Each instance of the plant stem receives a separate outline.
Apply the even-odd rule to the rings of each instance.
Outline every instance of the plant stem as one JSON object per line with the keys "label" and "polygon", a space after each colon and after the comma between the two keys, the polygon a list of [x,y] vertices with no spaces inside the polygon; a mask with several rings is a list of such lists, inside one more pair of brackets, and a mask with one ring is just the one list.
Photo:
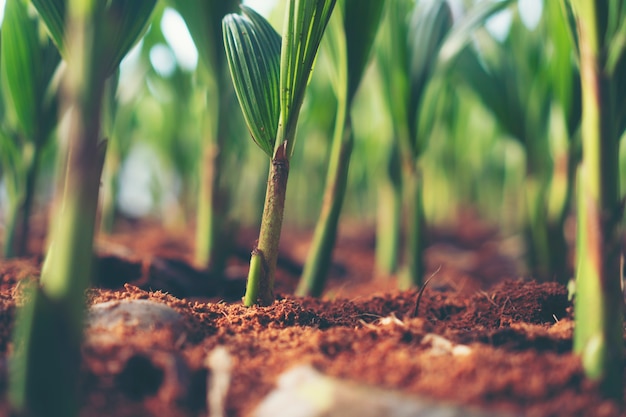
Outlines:
{"label": "plant stem", "polygon": [[577,292],[575,303],[574,351],[581,355],[584,368],[589,377],[600,382],[604,395],[622,400],[622,374],[623,352],[622,326],[623,318],[623,297],[621,289],[620,252],[618,225],[621,218],[621,206],[619,195],[618,136],[612,114],[614,106],[611,93],[611,79],[603,72],[604,64],[603,55],[600,51],[600,32],[596,18],[597,9],[593,2],[580,2],[578,20],[583,113],[582,120],[583,159],[578,176],[578,207],[577,266],[576,270]]}
{"label": "plant stem", "polygon": [[400,255],[400,248],[402,221],[402,176],[399,151],[397,141],[392,144],[387,165],[388,167],[388,177],[382,181],[378,188],[378,207],[376,237],[376,268],[378,273],[389,276],[397,272]]}
{"label": "plant stem", "polygon": [[376,236],[376,269],[377,273],[385,276],[389,276],[397,272],[399,255],[402,205],[402,193],[400,184],[386,183],[378,185],[378,204]]}
{"label": "plant stem", "polygon": [[551,256],[551,248],[548,241],[547,228],[548,219],[546,217],[546,183],[536,175],[527,174],[524,184],[526,207],[526,223],[525,227],[527,255],[527,263],[534,279],[541,281],[547,281],[553,278],[551,275],[553,271],[550,270]]}
{"label": "plant stem", "polygon": [[252,252],[246,291],[244,299],[244,305],[249,306],[256,304],[265,305],[271,304],[274,300],[273,290],[283,216],[289,170],[289,161],[286,153],[287,141],[280,146],[271,161],[267,185],[266,195],[258,243]]}
{"label": "plant stem", "polygon": [[10,212],[5,236],[4,253],[5,258],[22,257],[27,254],[28,239],[30,232],[30,220],[36,188],[36,182],[39,170],[42,149],[40,144],[42,141],[35,139],[30,151],[25,153],[24,159],[25,171],[24,187],[23,190],[17,190],[15,200],[11,204]]}
{"label": "plant stem", "polygon": [[[228,242],[222,241],[226,237],[225,212],[225,197],[219,187],[224,143],[227,136],[227,121],[221,119],[226,115],[223,111],[228,105],[228,94],[221,88],[215,87],[209,89],[207,100],[207,119],[202,128],[203,132],[202,150],[198,196],[198,209],[196,231],[195,262],[198,267],[207,269],[211,266],[214,276],[221,277],[226,264],[226,253],[228,249]],[[219,96],[216,100],[214,96]]]}
{"label": "plant stem", "polygon": [[338,108],[328,171],[326,181],[323,203],[303,272],[296,294],[302,296],[308,295],[315,297],[321,296],[324,288],[329,267],[332,261],[332,254],[336,239],[338,223],[345,195],[350,161],[354,142],[350,117],[346,100],[340,100]]}
{"label": "plant stem", "polygon": [[113,232],[116,214],[116,199],[119,189],[119,177],[118,173],[119,171],[121,158],[119,150],[118,138],[112,137],[108,143],[105,162],[103,172],[101,199],[100,230],[105,233],[109,234]]}
{"label": "plant stem", "polygon": [[15,254],[18,256],[26,256],[28,249],[28,243],[30,232],[30,219],[32,211],[36,189],[36,182],[39,171],[42,149],[40,144],[44,141],[38,141],[34,148],[34,153],[27,167],[24,194],[24,198],[21,206],[20,215],[21,219],[20,228],[15,247]]}
{"label": "plant stem", "polygon": [[102,102],[105,77],[98,65],[100,17],[93,4],[86,5],[75,2],[69,9],[69,33],[71,56],[65,81],[65,108],[68,112],[67,160],[63,186],[56,194],[51,228],[52,242],[41,278],[41,286],[18,315],[14,341],[17,348],[10,384],[10,396],[12,404],[19,412],[37,415],[73,416],[77,414],[79,402],[77,397],[80,363],[79,356],[84,318],[84,293],[90,282],[92,270],[93,242],[101,171],[104,163],[104,153],[98,143],[100,131]]}
{"label": "plant stem", "polygon": [[423,186],[421,174],[417,167],[404,170],[403,185],[405,204],[406,219],[405,244],[405,261],[407,268],[405,280],[399,284],[404,287],[419,287],[423,284],[424,264],[423,254],[426,245],[425,240],[425,223],[423,201]]}
{"label": "plant stem", "polygon": [[203,140],[200,161],[200,180],[198,192],[198,199],[196,232],[195,261],[196,265],[201,268],[208,268],[210,263],[214,260],[213,252],[215,248],[216,234],[217,233],[215,221],[216,209],[215,205],[216,201],[215,195],[217,186],[216,179],[219,148],[213,136],[205,134],[205,140]]}

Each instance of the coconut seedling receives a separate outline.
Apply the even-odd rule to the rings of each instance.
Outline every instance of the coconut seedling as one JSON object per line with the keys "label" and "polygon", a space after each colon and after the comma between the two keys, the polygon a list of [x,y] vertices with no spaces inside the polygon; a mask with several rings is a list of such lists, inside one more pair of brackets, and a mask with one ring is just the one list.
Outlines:
{"label": "coconut seedling", "polygon": [[17,315],[14,338],[15,350],[11,364],[9,396],[12,407],[20,414],[74,416],[78,412],[77,389],[81,337],[84,318],[84,293],[90,282],[93,251],[93,241],[100,177],[104,156],[104,147],[100,134],[102,105],[106,79],[114,72],[122,58],[141,34],[155,5],[155,0],[101,2],[77,0],[36,0],[33,1],[51,36],[67,63],[67,67],[63,82],[63,110],[67,115],[67,129],[61,134],[63,142],[61,157],[64,162],[62,187],[56,192],[52,225],[50,230],[52,242],[41,277],[41,287],[32,288]]}
{"label": "coconut seedling", "polygon": [[225,219],[226,213],[224,190],[220,190],[220,176],[226,141],[229,137],[228,127],[229,123],[228,108],[232,94],[232,84],[228,82],[228,69],[222,44],[222,20],[225,15],[235,11],[238,0],[220,1],[202,1],[172,0],[172,4],[184,19],[199,52],[200,64],[197,71],[198,85],[206,91],[206,97],[202,128],[201,150],[199,157],[199,177],[196,223],[195,261],[198,267],[207,268],[211,265],[214,273],[219,276],[224,266],[225,254],[224,238],[227,234]]}
{"label": "coconut seedling", "polygon": [[571,0],[562,2],[568,12],[567,16],[576,39],[581,79],[582,103],[582,159],[577,178],[577,241],[574,351],[581,356],[584,369],[590,378],[599,382],[603,391],[607,396],[623,401],[623,318],[624,300],[621,286],[620,247],[619,225],[623,216],[623,201],[620,195],[618,154],[620,138],[626,129],[626,49],[624,41],[626,30],[626,0]]}
{"label": "coconut seedling", "polygon": [[263,17],[247,7],[242,7],[242,15],[230,14],[223,19],[224,42],[230,71],[243,114],[253,139],[270,158],[270,167],[259,239],[252,253],[244,304],[249,306],[257,303],[267,305],[274,301],[273,288],[289,169],[289,162],[295,143],[297,122],[312,68],[323,35],[335,5],[336,0],[289,0],[287,7],[282,41],[280,36]]}
{"label": "coconut seedling", "polygon": [[364,71],[369,61],[370,52],[379,24],[385,2],[381,0],[340,0],[329,25],[326,44],[332,67],[331,79],[337,102],[337,109],[322,208],[315,230],[297,293],[301,295],[320,296],[324,287],[327,273],[332,260],[332,255],[337,233],[337,228],[345,194],[349,167],[354,141],[350,110]]}
{"label": "coconut seedling", "polygon": [[[428,133],[419,127],[423,111],[429,107],[424,100],[432,79],[439,74],[444,74],[471,39],[472,32],[490,16],[508,5],[511,1],[479,3],[454,24],[450,6],[447,1],[435,0],[420,0],[415,3],[409,0],[399,0],[389,3],[378,49],[378,64],[386,107],[392,126],[394,141],[388,163],[392,187],[392,197],[387,199],[393,204],[402,198],[405,224],[404,261],[406,265],[405,277],[401,282],[401,286],[421,286],[424,270],[423,253],[426,245],[425,234],[425,220],[423,202],[423,178],[420,165],[420,159],[427,145]],[[377,246],[378,269],[384,273],[392,273],[397,264],[400,234],[401,219],[387,219],[387,231],[378,227],[377,232],[385,235],[378,241],[386,246]],[[398,216],[402,213],[396,206],[384,211],[392,216]]]}
{"label": "coconut seedling", "polygon": [[[422,180],[418,160],[423,150],[424,142],[418,141],[417,132],[418,110],[429,79],[433,73],[437,57],[437,53],[443,42],[445,36],[452,26],[452,14],[447,1],[420,1],[415,4],[411,1],[399,0],[389,4],[381,41],[378,60],[386,107],[392,122],[393,136],[396,142],[398,159],[391,169],[400,174],[393,176],[398,180],[396,184],[400,186],[406,212],[405,243],[405,258],[408,281],[402,285],[421,285],[423,271],[424,227],[425,223],[422,199]],[[385,239],[388,244],[396,243],[389,239]],[[395,225],[400,226],[401,221],[397,221]]]}
{"label": "coconut seedling", "polygon": [[56,126],[58,101],[57,86],[55,74],[61,60],[60,54],[50,39],[41,28],[41,21],[29,11],[27,3],[17,0],[9,0],[5,10],[5,21],[1,29],[0,70],[0,83],[5,109],[0,128],[0,158],[2,162],[2,173],[8,193],[9,203],[4,236],[4,256],[8,258],[26,255],[31,215],[42,154]]}

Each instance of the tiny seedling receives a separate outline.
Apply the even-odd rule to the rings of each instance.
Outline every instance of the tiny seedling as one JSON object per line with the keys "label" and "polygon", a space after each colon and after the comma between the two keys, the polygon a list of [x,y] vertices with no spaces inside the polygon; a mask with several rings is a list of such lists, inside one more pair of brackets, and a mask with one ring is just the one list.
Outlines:
{"label": "tiny seedling", "polygon": [[290,0],[286,10],[284,34],[282,38],[264,18],[249,8],[242,6],[242,14],[228,14],[223,21],[224,42],[230,71],[243,114],[253,139],[271,160],[259,239],[252,253],[244,304],[248,306],[255,304],[270,305],[274,299],[273,289],[289,169],[289,163],[295,143],[297,122],[312,68],[322,37],[335,5],[335,0]]}
{"label": "tiny seedling", "polygon": [[369,61],[370,52],[379,24],[385,2],[381,0],[344,0],[339,2],[329,26],[327,37],[327,47],[333,67],[332,84],[338,102],[334,133],[333,135],[322,208],[314,233],[313,239],[298,289],[296,294],[301,295],[320,296],[323,291],[328,270],[332,260],[332,252],[334,247],[339,219],[347,185],[349,167],[354,141],[350,111],[364,71]]}

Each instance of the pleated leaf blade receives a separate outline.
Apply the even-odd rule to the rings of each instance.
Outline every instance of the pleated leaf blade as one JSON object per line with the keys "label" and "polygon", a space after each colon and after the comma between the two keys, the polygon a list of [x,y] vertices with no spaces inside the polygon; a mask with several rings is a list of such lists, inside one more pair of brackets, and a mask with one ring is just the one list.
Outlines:
{"label": "pleated leaf blade", "polygon": [[[100,64],[107,76],[112,75],[123,58],[137,41],[146,28],[153,10],[156,4],[156,0],[113,0],[107,2],[104,17],[103,47]],[[67,0],[31,0],[44,22],[51,36],[64,58],[68,60],[67,51],[67,42],[65,38],[66,28],[65,17],[67,9]]]}
{"label": "pleated leaf blade", "polygon": [[255,143],[271,158],[273,154],[274,144],[276,137],[280,112],[279,94],[281,42],[281,37],[266,20],[252,9],[242,5],[242,14],[227,14],[222,21],[224,44],[226,52],[226,57],[235,89],[246,123]]}
{"label": "pleated leaf blade", "polygon": [[105,66],[107,76],[112,75],[119,65],[124,57],[141,37],[147,27],[156,4],[156,0],[118,0],[116,1],[111,1],[106,11],[105,16],[106,23],[104,26],[105,31],[104,38],[105,38],[107,65]]}

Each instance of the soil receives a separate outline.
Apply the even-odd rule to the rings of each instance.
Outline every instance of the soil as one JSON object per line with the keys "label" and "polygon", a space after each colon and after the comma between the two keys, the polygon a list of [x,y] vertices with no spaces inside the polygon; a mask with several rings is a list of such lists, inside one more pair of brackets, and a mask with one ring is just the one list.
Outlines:
{"label": "soil", "polygon": [[[438,402],[488,410],[497,415],[560,416],[626,416],[618,404],[602,398],[595,385],[584,377],[579,359],[572,354],[572,307],[565,287],[555,283],[540,283],[519,277],[523,272],[516,242],[499,236],[496,230],[467,217],[449,230],[433,231],[427,257],[429,275],[433,276],[416,309],[418,294],[416,290],[398,291],[395,277],[374,277],[374,233],[361,227],[344,226],[338,243],[326,295],[321,299],[293,297],[310,238],[310,234],[287,229],[284,233],[276,286],[277,300],[272,306],[246,308],[241,305],[249,251],[255,231],[240,232],[227,268],[228,280],[220,282],[191,265],[192,232],[177,234],[146,224],[126,224],[117,234],[98,238],[98,279],[88,294],[88,305],[122,299],[146,299],[165,303],[181,314],[185,322],[172,326],[158,326],[145,330],[120,324],[107,331],[110,338],[103,342],[89,334],[82,349],[81,416],[207,416],[207,380],[213,368],[208,359],[218,346],[226,348],[232,365],[224,409],[226,416],[249,416],[274,387],[280,374],[299,364],[310,364],[323,374]],[[3,364],[11,350],[10,335],[21,281],[38,276],[42,256],[0,262],[0,350]],[[464,354],[433,352],[435,334],[464,349]],[[6,391],[6,365],[1,366],[0,389]],[[40,253],[40,243],[33,243],[34,253]]]}

